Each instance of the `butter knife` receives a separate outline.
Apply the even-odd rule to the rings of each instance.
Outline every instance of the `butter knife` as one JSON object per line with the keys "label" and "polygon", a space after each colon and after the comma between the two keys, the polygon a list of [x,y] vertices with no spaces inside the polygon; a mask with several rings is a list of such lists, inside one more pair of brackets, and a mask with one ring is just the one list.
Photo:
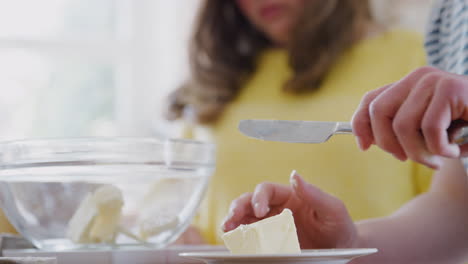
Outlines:
{"label": "butter knife", "polygon": [[[346,122],[330,122],[308,121],[271,120],[241,120],[238,127],[240,132],[249,137],[269,141],[275,141],[293,143],[321,143],[325,142],[331,137],[336,134],[352,134],[352,128],[350,123]],[[450,137],[454,143],[461,145],[468,143],[468,127],[464,127],[450,132]]]}

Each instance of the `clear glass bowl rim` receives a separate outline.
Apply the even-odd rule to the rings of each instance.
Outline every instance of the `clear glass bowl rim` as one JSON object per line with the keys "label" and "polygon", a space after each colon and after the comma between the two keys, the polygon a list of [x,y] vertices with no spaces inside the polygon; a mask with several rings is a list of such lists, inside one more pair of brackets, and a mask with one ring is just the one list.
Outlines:
{"label": "clear glass bowl rim", "polygon": [[[172,139],[174,138],[163,139],[152,137],[72,137],[68,138],[49,138],[16,140],[0,142],[0,170],[5,168],[10,164],[27,163],[28,156],[23,156],[22,152],[26,149],[38,157],[47,159],[51,155],[55,155],[74,154],[75,148],[83,147],[87,147],[86,151],[94,153],[111,153],[113,147],[120,146],[157,146],[163,148],[173,145],[173,146],[180,145],[194,149],[198,152],[209,153],[214,153],[216,149],[215,143],[212,143],[189,139]],[[51,149],[62,147],[60,146],[71,147],[69,150],[63,153],[50,151]],[[49,150],[44,157],[39,150],[43,148]],[[152,153],[152,150],[137,150],[142,153]],[[212,155],[213,161],[216,155]],[[104,146],[99,144],[110,144]],[[131,152],[127,153],[130,157]],[[78,150],[76,153],[81,154]]]}

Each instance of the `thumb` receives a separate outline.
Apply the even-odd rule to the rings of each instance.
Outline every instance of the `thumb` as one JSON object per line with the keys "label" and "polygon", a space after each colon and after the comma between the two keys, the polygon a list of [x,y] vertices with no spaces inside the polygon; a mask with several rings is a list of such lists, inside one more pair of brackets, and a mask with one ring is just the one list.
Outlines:
{"label": "thumb", "polygon": [[291,172],[290,182],[292,187],[294,191],[298,197],[309,206],[319,213],[327,214],[333,212],[341,212],[344,207],[343,203],[337,198],[321,190],[315,186],[308,183],[295,171]]}

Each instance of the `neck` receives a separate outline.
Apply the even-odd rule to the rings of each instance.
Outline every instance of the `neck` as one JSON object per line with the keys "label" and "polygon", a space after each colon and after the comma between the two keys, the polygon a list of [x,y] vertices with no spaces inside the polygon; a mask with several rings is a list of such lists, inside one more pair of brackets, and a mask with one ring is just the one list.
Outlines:
{"label": "neck", "polygon": [[364,22],[363,21],[361,28],[359,32],[360,32],[358,40],[362,40],[374,37],[378,35],[379,35],[387,30],[387,27],[381,24],[374,21],[370,21],[368,20]]}

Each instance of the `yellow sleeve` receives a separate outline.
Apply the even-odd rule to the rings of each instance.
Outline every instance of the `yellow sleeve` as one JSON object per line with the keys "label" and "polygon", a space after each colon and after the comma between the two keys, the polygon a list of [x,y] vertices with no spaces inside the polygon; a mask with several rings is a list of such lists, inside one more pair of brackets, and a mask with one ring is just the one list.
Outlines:
{"label": "yellow sleeve", "polygon": [[424,48],[424,37],[419,34],[411,33],[410,41],[409,41],[405,44],[406,48],[405,49],[409,52],[411,53],[410,60],[407,65],[409,66],[408,73],[409,73],[418,68],[425,66],[427,66],[427,55]]}

